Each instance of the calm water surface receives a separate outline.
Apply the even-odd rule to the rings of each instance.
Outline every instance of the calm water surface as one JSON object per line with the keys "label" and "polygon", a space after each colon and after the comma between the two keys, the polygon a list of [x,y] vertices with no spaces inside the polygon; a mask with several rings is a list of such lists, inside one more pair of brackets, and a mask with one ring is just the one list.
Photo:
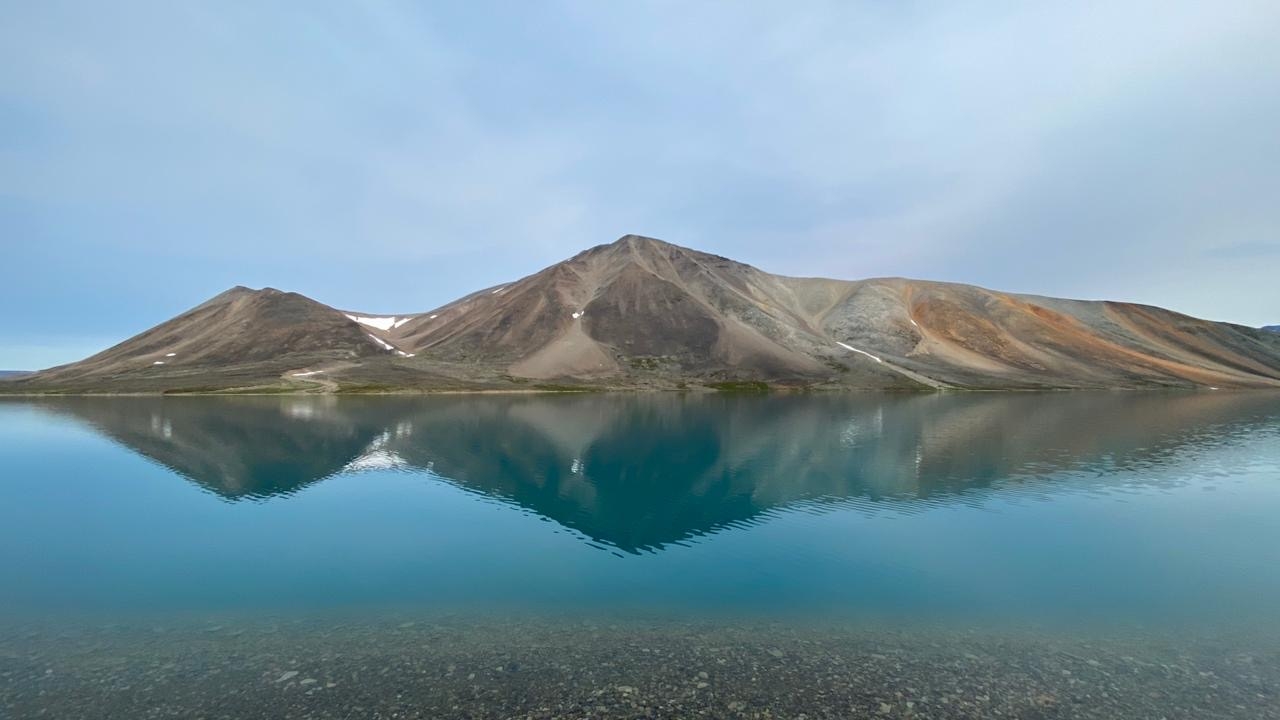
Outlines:
{"label": "calm water surface", "polygon": [[[279,657],[346,627],[340,642],[391,648],[388,638],[432,628],[431,651],[467,658],[515,629],[591,659],[591,641],[618,648],[645,636],[649,654],[679,635],[688,647],[764,648],[766,660],[813,661],[791,645],[843,636],[854,644],[900,632],[897,650],[848,650],[849,657],[923,656],[957,632],[1043,660],[1047,646],[1018,629],[1153,647],[1190,638],[1215,638],[1214,657],[1236,657],[1248,637],[1251,670],[1213,702],[1160,696],[1129,715],[1272,717],[1278,644],[1268,644],[1280,626],[1280,396],[1264,394],[1058,394],[726,396],[313,397],[64,399],[0,404],[0,600],[0,708],[30,713],[75,700],[83,716],[112,716],[86,683],[138,671],[74,665],[97,649],[119,657],[189,650],[205,670],[232,645],[207,648],[208,636],[242,638],[246,628],[310,627],[251,657],[276,657],[253,677],[276,692],[297,682]],[[870,714],[949,717],[981,712],[928,698],[907,708],[903,689],[856,692]],[[1089,716],[1056,685],[1010,691],[1008,713],[1029,717]],[[506,716],[515,706],[482,704],[479,695],[400,706],[403,716]],[[733,716],[772,708],[765,700],[714,698],[702,711]],[[626,715],[600,696],[586,694],[565,716]],[[37,690],[60,661],[79,669],[60,694]],[[295,708],[297,717],[341,716],[334,701],[313,698]],[[140,644],[137,628],[197,628],[200,633]],[[159,711],[122,682],[119,713]],[[632,706],[654,671],[629,670]],[[174,700],[179,677],[167,710],[196,712],[200,698]],[[1231,669],[1186,671],[1211,686]],[[490,679],[496,692],[514,688],[514,672]],[[1028,673],[989,668],[994,685]],[[68,628],[92,628],[108,636],[68,635]],[[846,698],[829,716],[856,714]],[[323,697],[309,684],[296,697]],[[251,703],[236,716],[266,712]],[[1144,681],[1134,697],[1157,692]],[[440,669],[464,661],[439,657]]]}

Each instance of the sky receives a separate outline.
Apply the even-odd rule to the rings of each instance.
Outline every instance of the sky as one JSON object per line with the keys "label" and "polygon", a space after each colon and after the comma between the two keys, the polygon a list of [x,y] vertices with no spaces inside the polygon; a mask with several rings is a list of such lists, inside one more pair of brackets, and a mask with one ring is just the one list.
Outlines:
{"label": "sky", "polygon": [[781,274],[846,278],[897,276],[963,282],[1006,291],[1151,303],[1205,318],[1255,325],[1280,323],[1280,4],[1276,0],[1032,2],[469,2],[74,2],[0,2],[0,369],[33,369],[78,359],[152,326],[234,285],[294,290],[339,308],[384,313],[424,311],[477,289],[524,276],[587,248],[632,232],[727,256]]}

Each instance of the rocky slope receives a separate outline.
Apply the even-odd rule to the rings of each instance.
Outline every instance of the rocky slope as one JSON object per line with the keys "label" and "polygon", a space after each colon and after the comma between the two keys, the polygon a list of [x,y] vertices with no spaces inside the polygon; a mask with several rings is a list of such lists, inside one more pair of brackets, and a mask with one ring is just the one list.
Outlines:
{"label": "rocky slope", "polygon": [[1242,326],[1201,320],[1151,306],[1006,294],[964,285],[889,278],[854,281],[776,276],[729,259],[638,236],[626,236],[511,283],[485,289],[428,312],[389,316],[339,311],[296,294],[235,288],[172,320],[86,360],[4,383],[6,389],[24,391],[164,391],[264,387],[301,390],[502,389],[575,386],[608,388],[749,387],[756,383],[796,387],[877,389],[1194,388],[1280,387],[1280,335]]}
{"label": "rocky slope", "polygon": [[16,387],[76,391],[192,391],[277,382],[281,374],[303,362],[357,363],[386,353],[361,328],[338,311],[300,295],[271,289],[253,290],[237,286],[170,320],[80,362],[53,368],[8,383]]}

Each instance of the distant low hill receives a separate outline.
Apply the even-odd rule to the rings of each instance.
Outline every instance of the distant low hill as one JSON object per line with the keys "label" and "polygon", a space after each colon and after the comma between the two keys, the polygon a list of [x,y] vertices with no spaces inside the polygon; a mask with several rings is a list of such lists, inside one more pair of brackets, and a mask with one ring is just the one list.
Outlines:
{"label": "distant low hill", "polygon": [[17,378],[33,374],[32,371],[24,371],[0,370],[0,380]]}
{"label": "distant low hill", "polygon": [[1280,333],[1280,325],[1271,325],[1267,326],[1263,326],[1260,330],[1276,333]]}
{"label": "distant low hill", "polygon": [[1202,320],[1152,306],[1008,294],[965,285],[893,278],[854,281],[773,275],[733,260],[630,234],[515,281],[481,290],[427,312],[385,315],[339,310],[294,293],[237,287],[139,335],[87,359],[5,383],[5,390],[31,392],[196,392],[249,391],[348,392],[555,389],[689,389],[752,390],[770,387],[824,389],[1271,388],[1280,387],[1280,334],[1232,324]]}

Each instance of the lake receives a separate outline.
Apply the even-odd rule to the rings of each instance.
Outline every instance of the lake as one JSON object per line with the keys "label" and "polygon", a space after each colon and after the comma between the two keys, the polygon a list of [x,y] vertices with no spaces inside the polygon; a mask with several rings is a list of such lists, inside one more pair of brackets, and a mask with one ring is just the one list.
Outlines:
{"label": "lake", "polygon": [[55,398],[0,402],[0,717],[102,717],[883,717],[1280,717],[1280,393],[1063,393],[731,395],[553,395],[394,397]]}

